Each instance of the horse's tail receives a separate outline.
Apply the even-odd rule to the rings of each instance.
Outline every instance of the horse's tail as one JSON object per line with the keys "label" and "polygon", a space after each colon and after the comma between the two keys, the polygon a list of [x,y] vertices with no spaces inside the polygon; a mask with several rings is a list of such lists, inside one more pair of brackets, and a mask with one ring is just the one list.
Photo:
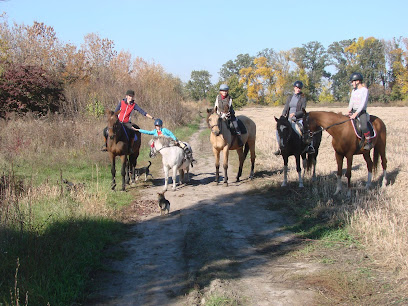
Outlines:
{"label": "horse's tail", "polygon": [[249,149],[249,145],[247,141],[245,144],[244,151],[244,161],[246,158],[248,153],[250,148]]}

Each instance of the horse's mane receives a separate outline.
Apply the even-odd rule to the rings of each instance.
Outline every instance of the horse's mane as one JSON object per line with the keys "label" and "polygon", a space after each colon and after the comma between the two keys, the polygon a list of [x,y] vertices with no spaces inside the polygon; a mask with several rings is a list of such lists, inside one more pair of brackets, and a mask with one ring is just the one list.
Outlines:
{"label": "horse's mane", "polygon": [[170,146],[174,146],[175,145],[175,141],[172,138],[164,136],[160,135],[162,136],[156,136],[152,139],[158,140],[164,147]]}

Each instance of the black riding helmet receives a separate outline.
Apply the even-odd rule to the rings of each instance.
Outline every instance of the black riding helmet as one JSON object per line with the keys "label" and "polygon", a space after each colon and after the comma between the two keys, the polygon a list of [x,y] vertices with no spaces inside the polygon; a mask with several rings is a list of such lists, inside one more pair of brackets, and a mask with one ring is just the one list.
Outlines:
{"label": "black riding helmet", "polygon": [[297,87],[301,89],[303,88],[303,83],[302,82],[298,80],[299,81],[297,81],[292,85],[295,87]]}
{"label": "black riding helmet", "polygon": [[358,80],[361,82],[363,81],[363,77],[361,73],[352,73],[352,75],[350,77],[350,82]]}

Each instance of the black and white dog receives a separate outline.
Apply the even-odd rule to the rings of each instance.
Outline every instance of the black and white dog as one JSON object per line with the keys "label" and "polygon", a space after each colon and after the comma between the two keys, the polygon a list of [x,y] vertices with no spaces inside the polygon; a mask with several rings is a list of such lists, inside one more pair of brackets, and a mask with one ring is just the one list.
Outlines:
{"label": "black and white dog", "polygon": [[148,166],[136,169],[135,168],[135,172],[136,180],[139,180],[139,178],[143,173],[145,176],[145,181],[147,181],[147,177],[150,176],[153,178],[152,174],[150,174],[150,170],[149,169],[152,163],[149,160],[149,164]]}

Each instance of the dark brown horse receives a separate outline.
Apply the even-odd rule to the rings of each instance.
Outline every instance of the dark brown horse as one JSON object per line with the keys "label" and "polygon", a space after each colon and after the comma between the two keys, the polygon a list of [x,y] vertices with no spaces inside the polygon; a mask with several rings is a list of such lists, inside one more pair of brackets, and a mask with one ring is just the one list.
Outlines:
{"label": "dark brown horse", "polygon": [[[141,136],[140,132],[136,132],[137,140],[134,141],[133,148],[133,153],[129,155],[129,143],[128,134],[121,122],[119,121],[117,116],[120,111],[115,113],[112,111],[107,111],[108,125],[107,152],[108,150],[109,157],[111,164],[111,168],[112,180],[111,189],[115,190],[116,185],[115,176],[116,172],[115,165],[116,156],[120,156],[122,163],[121,173],[122,177],[122,191],[124,191],[127,183],[135,184],[135,169],[141,144]],[[139,128],[135,125],[136,128]]]}
{"label": "dark brown horse", "polygon": [[345,175],[348,179],[348,190],[347,195],[351,196],[351,188],[350,184],[353,155],[362,154],[366,162],[368,171],[368,176],[366,186],[367,190],[371,186],[372,174],[373,170],[376,171],[380,155],[381,156],[383,175],[382,187],[386,186],[386,171],[387,167],[386,150],[386,127],[383,121],[376,116],[370,115],[370,120],[376,133],[376,137],[372,140],[374,148],[373,158],[374,163],[370,156],[370,151],[360,147],[360,140],[355,134],[353,126],[349,117],[338,113],[321,111],[312,111],[307,114],[306,118],[311,132],[316,133],[326,130],[332,137],[332,145],[335,151],[335,155],[338,167],[337,172],[337,186],[335,195],[341,191],[341,180],[343,161],[345,156],[347,160],[347,170]]}
{"label": "dark brown horse", "polygon": [[[287,118],[282,115],[279,119],[275,117],[277,124],[277,130],[279,137],[279,145],[284,163],[284,178],[281,186],[283,187],[287,186],[287,180],[288,162],[289,156],[294,156],[296,161],[296,170],[298,174],[299,188],[304,188],[301,172],[300,158],[302,158],[304,171],[303,175],[313,167],[313,180],[315,180],[315,174],[316,162],[321,139],[321,133],[316,133],[313,137],[309,137],[309,127],[305,121],[303,135],[301,136],[293,129],[291,124]],[[313,139],[314,153],[307,153],[308,146]]]}

